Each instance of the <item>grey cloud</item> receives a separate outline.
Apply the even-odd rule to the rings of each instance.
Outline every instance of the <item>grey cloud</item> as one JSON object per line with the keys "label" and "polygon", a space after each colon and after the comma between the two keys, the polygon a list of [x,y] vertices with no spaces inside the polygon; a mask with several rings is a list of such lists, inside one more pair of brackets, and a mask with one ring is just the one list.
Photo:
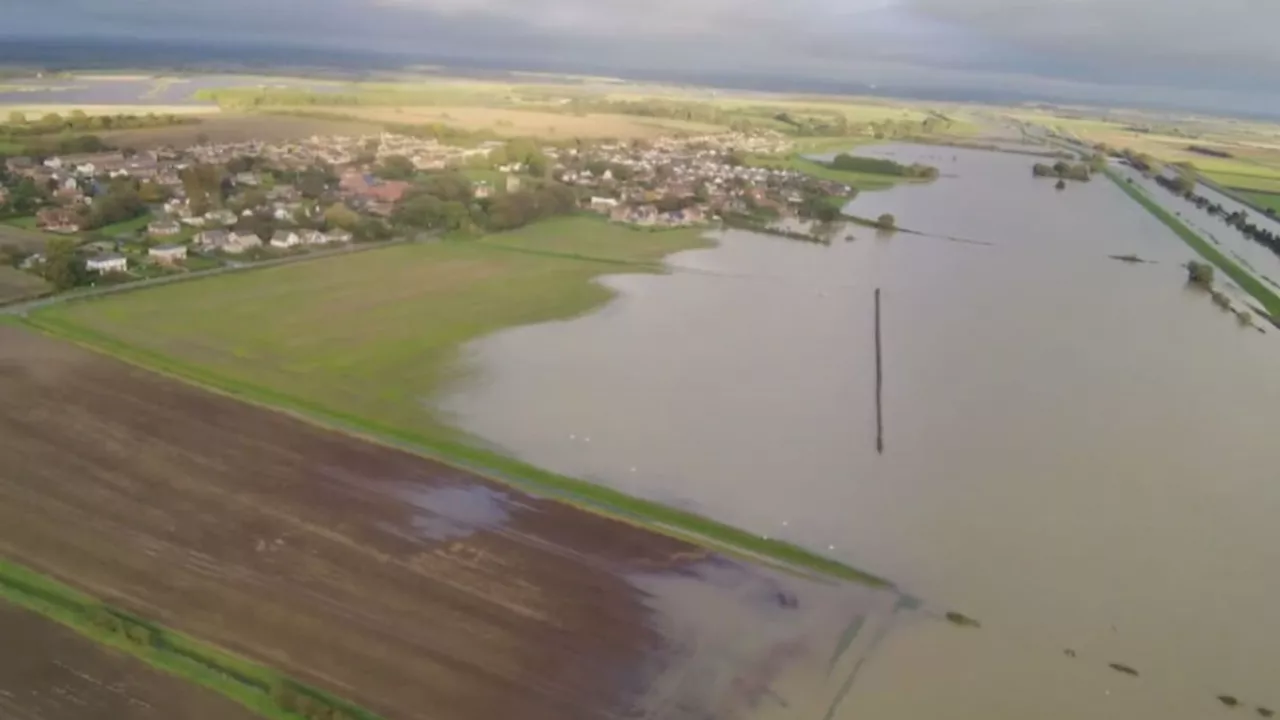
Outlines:
{"label": "grey cloud", "polygon": [[8,32],[111,35],[274,42],[476,59],[573,63],[600,69],[686,71],[696,74],[736,72],[924,87],[983,88],[1049,92],[1105,102],[1133,97],[1188,99],[1193,103],[1274,103],[1273,75],[1280,64],[1280,45],[1267,36],[1280,22],[1280,3],[1270,0],[983,0],[501,0],[220,0],[214,3],[155,0],[0,0],[0,15],[14,21]]}

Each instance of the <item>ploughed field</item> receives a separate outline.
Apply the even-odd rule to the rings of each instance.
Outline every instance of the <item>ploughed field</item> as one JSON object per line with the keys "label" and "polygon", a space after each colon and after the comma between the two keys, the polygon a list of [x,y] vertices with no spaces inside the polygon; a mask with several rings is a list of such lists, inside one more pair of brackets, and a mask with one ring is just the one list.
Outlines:
{"label": "ploughed field", "polygon": [[151,668],[139,660],[103,646],[33,612],[0,601],[0,634],[6,652],[0,653],[0,717],[9,720],[218,720],[252,720],[256,715],[227,698],[176,677]]}
{"label": "ploughed field", "polygon": [[216,396],[16,328],[0,326],[0,457],[0,553],[147,617],[254,658],[393,718],[610,717],[620,714],[662,650],[659,636],[647,628],[639,598],[622,573],[676,567],[703,554],[684,543],[555,503],[523,496],[435,462],[322,430],[285,416]]}

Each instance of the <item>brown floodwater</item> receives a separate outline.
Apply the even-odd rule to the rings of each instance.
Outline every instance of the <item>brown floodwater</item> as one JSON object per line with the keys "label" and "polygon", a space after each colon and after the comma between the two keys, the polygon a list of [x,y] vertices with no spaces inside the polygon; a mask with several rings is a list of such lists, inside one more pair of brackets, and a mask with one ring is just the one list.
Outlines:
{"label": "brown floodwater", "polygon": [[[1200,718],[1228,710],[1214,698],[1224,692],[1250,705],[1280,706],[1280,602],[1280,490],[1273,468],[1280,464],[1280,334],[1246,329],[1184,281],[1191,249],[1110,182],[1072,183],[1064,192],[1030,177],[1034,156],[891,144],[871,153],[937,165],[945,176],[933,183],[859,195],[848,211],[869,218],[887,212],[918,235],[849,227],[828,247],[735,231],[716,233],[718,247],[674,255],[667,276],[620,275],[604,280],[619,296],[600,311],[572,320],[507,330],[472,345],[467,359],[476,371],[439,403],[461,427],[490,444],[540,466],[701,512],[765,535],[792,540],[889,579],[922,602],[927,612],[894,614],[833,716],[888,720],[945,717],[1023,718],[1132,717]],[[885,453],[876,454],[872,300],[876,287],[883,289]],[[953,608],[981,621],[982,628],[956,628],[936,616]],[[1108,257],[1131,252],[1154,263],[1131,266]],[[1108,663],[1131,665],[1138,677],[1115,671]]]}

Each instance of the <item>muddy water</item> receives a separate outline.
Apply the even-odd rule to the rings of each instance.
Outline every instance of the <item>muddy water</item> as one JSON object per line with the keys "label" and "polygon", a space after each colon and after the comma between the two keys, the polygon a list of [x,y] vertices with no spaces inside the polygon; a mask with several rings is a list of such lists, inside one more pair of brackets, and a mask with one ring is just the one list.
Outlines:
{"label": "muddy water", "polygon": [[[849,208],[860,217],[894,213],[900,226],[929,234],[886,236],[851,227],[855,240],[826,247],[736,232],[719,234],[720,247],[672,256],[670,275],[608,277],[619,298],[598,312],[576,320],[508,330],[471,347],[474,379],[441,402],[462,427],[529,462],[700,511],[771,536],[797,541],[890,579],[934,610],[957,609],[982,621],[981,629],[955,628],[924,612],[897,618],[862,668],[834,717],[1201,717],[1224,710],[1212,696],[1226,692],[1252,703],[1280,706],[1280,640],[1263,629],[1280,626],[1279,492],[1270,469],[1280,464],[1280,384],[1272,380],[1280,361],[1278,338],[1244,329],[1182,281],[1191,250],[1111,183],[1072,184],[1065,192],[1031,178],[1031,157],[951,149],[887,145],[877,154],[938,165],[946,176],[935,183],[861,195]],[[884,292],[886,452],[875,454],[871,302],[875,286]],[[1157,262],[1130,266],[1107,257],[1129,252]],[[1137,679],[1109,669],[1111,661],[1139,669]]]}

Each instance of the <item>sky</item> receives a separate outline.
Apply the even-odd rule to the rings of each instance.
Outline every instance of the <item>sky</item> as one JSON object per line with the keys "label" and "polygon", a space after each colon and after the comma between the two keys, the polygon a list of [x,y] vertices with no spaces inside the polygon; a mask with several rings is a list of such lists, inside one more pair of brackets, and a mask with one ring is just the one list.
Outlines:
{"label": "sky", "polygon": [[210,3],[181,0],[0,0],[1,34],[12,36],[89,36],[296,45],[523,64],[571,65],[619,74],[653,72],[700,75],[753,74],[778,78],[875,84],[884,87],[1018,92],[1100,104],[1157,103],[1223,111],[1280,112],[1280,44],[1273,33],[1280,24],[1280,0],[671,0],[219,0]]}

